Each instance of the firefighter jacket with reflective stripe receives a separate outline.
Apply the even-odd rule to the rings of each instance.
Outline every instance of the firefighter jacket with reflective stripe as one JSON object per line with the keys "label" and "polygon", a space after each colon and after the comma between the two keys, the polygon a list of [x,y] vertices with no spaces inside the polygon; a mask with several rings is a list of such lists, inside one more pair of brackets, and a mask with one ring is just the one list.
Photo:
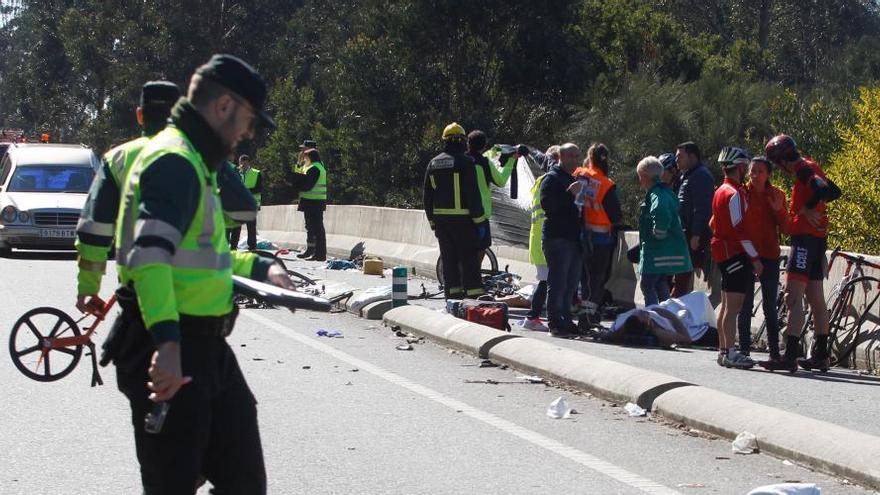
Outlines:
{"label": "firefighter jacket with reflective stripe", "polygon": [[218,170],[225,162],[211,153],[223,148],[219,139],[193,107],[184,100],[173,111],[175,125],[168,127],[151,140],[137,158],[122,189],[122,200],[116,230],[117,264],[122,284],[133,286],[144,321],[156,343],[180,339],[179,315],[222,317],[232,311],[232,273],[265,280],[269,264],[252,253],[230,252],[217,183]]}
{"label": "firefighter jacket with reflective stripe", "polygon": [[531,220],[529,239],[529,259],[530,263],[536,266],[545,266],[547,263],[542,248],[542,232],[545,216],[540,200],[540,187],[545,175],[539,176],[531,189],[532,199],[530,212]]}
{"label": "firefighter jacket with reflective stripe", "polygon": [[444,152],[432,159],[427,168],[423,188],[423,205],[429,222],[433,225],[436,218],[445,217],[459,217],[470,218],[476,225],[487,220],[483,206],[477,181],[474,160],[463,153],[452,154]]}

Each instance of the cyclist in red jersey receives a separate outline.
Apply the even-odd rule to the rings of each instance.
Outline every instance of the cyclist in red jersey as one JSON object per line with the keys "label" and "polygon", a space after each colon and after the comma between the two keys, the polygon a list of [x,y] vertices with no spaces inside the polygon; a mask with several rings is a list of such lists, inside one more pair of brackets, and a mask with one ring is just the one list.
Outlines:
{"label": "cyclist in red jersey", "polygon": [[711,256],[718,265],[721,273],[721,303],[718,318],[719,347],[718,364],[727,368],[750,369],[756,364],[749,356],[736,351],[735,339],[737,319],[745,297],[751,288],[756,274],[760,276],[763,269],[758,252],[752,243],[746,230],[745,216],[747,207],[742,184],[751,157],[744,149],[733,147],[726,147],[721,150],[718,160],[725,177],[721,186],[715,191],[712,203],[712,217],[711,224],[713,235],[711,242]]}
{"label": "cyclist in red jersey", "polygon": [[[785,172],[795,177],[790,204],[790,218],[791,250],[787,267],[787,289],[786,302],[790,318],[786,332],[786,349],[782,360],[776,363],[774,369],[796,370],[798,365],[807,370],[818,369],[825,372],[830,365],[828,353],[829,324],[823,284],[827,268],[825,252],[827,248],[826,238],[829,222],[826,212],[826,203],[839,198],[842,192],[824,173],[817,163],[810,159],[801,157],[792,138],[782,133],[768,141],[765,147],[766,157]],[[806,298],[812,312],[815,340],[810,358],[798,359],[800,335],[804,322],[803,298]]]}

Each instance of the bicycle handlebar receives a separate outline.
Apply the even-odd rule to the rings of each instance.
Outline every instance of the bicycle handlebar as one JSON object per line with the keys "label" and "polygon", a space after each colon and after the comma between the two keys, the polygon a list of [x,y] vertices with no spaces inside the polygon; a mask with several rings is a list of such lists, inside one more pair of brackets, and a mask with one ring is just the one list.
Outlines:
{"label": "bicycle handlebar", "polygon": [[880,264],[874,263],[869,261],[862,255],[852,255],[841,250],[839,246],[832,251],[829,263],[829,271],[831,268],[836,257],[840,257],[852,263],[854,263],[860,266],[867,266],[876,270],[880,270]]}

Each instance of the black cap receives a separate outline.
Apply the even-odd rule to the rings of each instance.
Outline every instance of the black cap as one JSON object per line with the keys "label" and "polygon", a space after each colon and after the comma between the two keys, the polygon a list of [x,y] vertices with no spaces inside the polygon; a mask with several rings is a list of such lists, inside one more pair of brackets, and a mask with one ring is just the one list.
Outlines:
{"label": "black cap", "polygon": [[301,149],[308,149],[317,148],[317,144],[316,141],[307,139],[307,140],[302,141],[304,142],[298,147]]}
{"label": "black cap", "polygon": [[275,129],[275,122],[264,110],[267,93],[266,83],[260,74],[251,66],[236,56],[225,54],[214,54],[208,62],[197,69],[196,73],[223,86],[249,102],[264,124]]}
{"label": "black cap", "polygon": [[171,107],[177,102],[181,95],[179,87],[174,83],[167,81],[151,81],[144,84],[142,88],[139,105],[143,108],[148,106]]}

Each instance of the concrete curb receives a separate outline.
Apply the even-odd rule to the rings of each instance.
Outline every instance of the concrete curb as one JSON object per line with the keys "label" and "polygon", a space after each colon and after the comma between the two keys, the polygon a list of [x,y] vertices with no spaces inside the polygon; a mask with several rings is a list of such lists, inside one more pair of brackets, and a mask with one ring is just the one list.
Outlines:
{"label": "concrete curb", "polygon": [[654,401],[654,410],[663,416],[727,438],[733,438],[745,430],[756,435],[761,450],[855,481],[875,489],[880,488],[880,438],[825,422],[759,404],[705,387],[696,386],[667,391]]}
{"label": "concrete curb", "polygon": [[671,376],[600,358],[527,337],[522,337],[464,321],[417,305],[393,309],[384,315],[384,324],[399,327],[442,344],[574,386],[611,400],[621,402],[630,401],[670,419],[731,439],[744,431],[755,433],[761,450],[793,460],[819,470],[852,480],[874,489],[880,489],[880,438],[757,403],[684,381]]}

